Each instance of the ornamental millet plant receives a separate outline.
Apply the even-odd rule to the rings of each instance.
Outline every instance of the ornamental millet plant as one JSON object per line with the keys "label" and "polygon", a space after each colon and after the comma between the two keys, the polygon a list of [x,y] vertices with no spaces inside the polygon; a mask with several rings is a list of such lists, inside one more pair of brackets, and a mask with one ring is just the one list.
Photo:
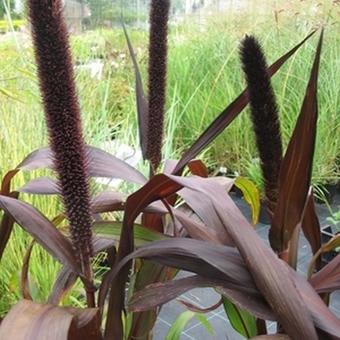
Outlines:
{"label": "ornamental millet plant", "polygon": [[[30,23],[31,21],[35,56],[37,65],[38,75],[48,132],[50,146],[53,153],[54,167],[58,176],[58,180],[67,218],[69,220],[72,243],[84,275],[88,280],[92,282],[92,273],[90,260],[93,253],[91,228],[92,220],[90,205],[90,194],[87,169],[88,163],[81,125],[80,106],[77,98],[73,67],[68,38],[68,33],[66,23],[63,17],[63,5],[61,0],[29,0],[28,4]],[[94,306],[93,293],[88,292],[88,306]]]}
{"label": "ornamental millet plant", "polygon": [[[238,320],[239,313],[227,314],[248,328],[243,335],[250,337],[267,333],[264,320],[278,321],[291,339],[323,339],[336,337],[340,331],[340,321],[334,317],[317,294],[339,289],[339,273],[331,270],[339,267],[339,257],[307,281],[284,263],[259,237],[228,195],[226,188],[213,180],[199,177],[207,177],[207,170],[201,162],[190,168],[190,162],[222,132],[248,103],[250,97],[258,113],[270,106],[266,113],[268,120],[274,119],[272,130],[266,133],[268,138],[278,131],[274,100],[269,93],[251,95],[251,85],[223,111],[185,153],[171,174],[154,174],[160,162],[164,112],[166,69],[166,30],[160,29],[158,39],[151,39],[157,35],[158,26],[151,23],[160,20],[159,25],[167,26],[168,14],[167,1],[152,1],[151,20],[149,73],[155,73],[149,88],[148,101],[154,100],[154,116],[144,110],[141,116],[145,125],[153,127],[144,137],[152,138],[159,145],[144,158],[151,161],[151,175],[149,181],[137,170],[104,151],[83,144],[79,105],[77,100],[65,23],[62,18],[61,0],[29,0],[29,10],[33,31],[38,73],[49,132],[51,148],[44,148],[34,151],[13,171],[6,175],[2,183],[0,198],[0,208],[5,211],[0,230],[0,257],[15,221],[63,265],[46,305],[24,300],[15,305],[0,325],[0,339],[3,333],[9,338],[34,340],[51,338],[52,330],[56,340],[92,340],[151,339],[153,326],[161,305],[192,288],[201,287],[216,287],[222,301],[233,303],[236,310],[248,313],[247,319]],[[17,192],[10,191],[10,181],[17,171],[43,167],[52,168],[50,149],[52,150],[53,166],[58,175],[58,187],[51,179],[41,178],[32,181],[19,190],[28,193],[61,194],[69,222],[74,251],[68,238],[49,220],[33,207],[17,198]],[[316,96],[318,65],[320,58],[322,39],[321,35],[305,100],[292,140],[297,152],[284,157],[282,163],[300,160],[299,156],[305,154],[301,144],[312,145],[316,127]],[[120,178],[142,186],[126,198],[119,193],[106,190],[91,200],[87,174],[96,177]],[[308,173],[302,172],[303,168],[310,167],[312,158],[308,156],[301,159],[302,170],[292,174],[287,171],[287,177],[303,184],[303,190],[285,190],[280,188],[276,204],[281,210],[285,202],[306,201],[305,191],[309,188]],[[64,294],[70,291],[79,276],[86,282],[88,305],[99,308],[78,309],[58,306]],[[92,278],[90,256],[103,251],[110,254],[109,268],[103,277],[99,277],[98,301],[95,301],[88,283]],[[311,34],[266,70],[263,61],[260,74],[250,81],[268,92],[268,80],[312,34]],[[176,217],[181,223],[173,223],[174,232],[161,228],[161,234],[147,218],[140,226],[133,222],[141,214],[154,214],[161,219],[170,212],[174,221]],[[154,270],[154,264],[144,266],[146,260],[156,262],[161,272],[168,267],[187,270],[197,275],[172,281],[173,273],[164,280]],[[100,214],[124,210],[123,219],[102,216],[101,222],[92,222],[91,213]],[[191,208],[188,215],[173,205],[178,194]],[[24,258],[22,286],[28,287],[29,255]],[[152,111],[152,105],[144,98],[138,98],[143,92],[137,78],[137,98],[144,108]],[[194,177],[178,175],[187,164]],[[125,297],[126,287],[135,295],[127,305]],[[257,64],[252,55],[244,64]],[[135,267],[131,264],[134,258],[142,258]],[[271,180],[269,190],[275,190],[275,180]],[[137,64],[133,58],[136,74],[140,76]],[[190,217],[192,213],[201,217],[199,221]],[[151,71],[160,59],[162,66]],[[30,307],[39,310],[37,314],[31,313]],[[278,236],[287,234],[273,229]],[[80,271],[74,252],[82,266]],[[95,236],[91,244],[91,228]],[[254,47],[245,43],[248,51]],[[25,327],[15,327],[23,321]],[[320,231],[316,222],[313,230]],[[265,96],[259,99],[252,97],[257,95]],[[150,287],[136,291],[151,283]],[[275,195],[265,194],[274,200]],[[151,309],[156,313],[144,313]],[[161,39],[162,49],[157,45]],[[259,53],[256,47],[252,54]],[[297,218],[302,218],[302,209]],[[283,244],[291,241],[284,239]]]}

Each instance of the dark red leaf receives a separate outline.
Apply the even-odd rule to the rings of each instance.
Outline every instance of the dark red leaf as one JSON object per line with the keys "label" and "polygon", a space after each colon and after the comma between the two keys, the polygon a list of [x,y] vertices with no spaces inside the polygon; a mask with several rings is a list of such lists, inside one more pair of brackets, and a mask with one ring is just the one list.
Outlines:
{"label": "dark red leaf", "polygon": [[[319,220],[315,210],[315,205],[313,196],[313,192],[308,198],[307,205],[304,214],[302,222],[301,227],[306,238],[311,246],[314,256],[321,247],[321,230]],[[321,262],[321,258],[319,257],[316,263],[316,268],[320,270]]]}
{"label": "dark red leaf", "polygon": [[[133,225],[134,221],[141,211],[154,201],[165,198],[179,190],[181,186],[174,182],[164,175],[157,175],[146,185],[129,197],[126,203],[120,245],[117,258],[118,261],[133,251],[134,247],[133,236]],[[107,320],[105,331],[105,334],[114,334],[114,338],[120,338],[122,332],[121,311],[123,310],[125,285],[129,274],[129,268],[127,266],[118,277],[112,282],[111,287]],[[118,299],[116,292],[120,292]]]}
{"label": "dark red leaf", "polygon": [[193,176],[194,175],[206,178],[209,176],[209,173],[207,168],[204,163],[200,160],[193,160],[188,163],[188,167]]}
{"label": "dark red leaf", "polygon": [[142,225],[148,228],[149,229],[156,231],[160,233],[163,233],[164,231],[163,219],[162,215],[158,214],[148,213],[143,213],[142,216]]}
{"label": "dark red leaf", "polygon": [[[246,106],[248,103],[247,90],[245,90],[220,114],[191,146],[183,155],[173,172],[173,174],[179,174],[184,168],[188,162],[194,158],[216,138],[237,116]],[[268,68],[268,72],[270,76],[273,76],[280,68],[315,32],[315,31],[308,35],[305,39],[284,55]]]}
{"label": "dark red leaf", "polygon": [[179,302],[187,308],[187,309],[196,313],[208,313],[213,311],[220,307],[223,303],[223,299],[221,298],[218,302],[211,306],[203,308],[196,305],[185,300],[181,299],[177,299],[178,303]]}
{"label": "dark red leaf", "polygon": [[48,304],[58,305],[67,292],[73,287],[78,277],[78,275],[73,272],[68,266],[64,266],[60,271],[58,275],[57,279],[54,284],[52,291],[48,299]]}
{"label": "dark red leaf", "polygon": [[133,65],[135,74],[136,90],[137,113],[138,115],[138,126],[139,130],[140,144],[144,160],[146,158],[146,149],[147,137],[148,107],[148,103],[144,92],[142,80],[141,75],[134,51],[131,43],[126,29],[124,23],[122,23],[125,36],[127,42],[130,55]]}
{"label": "dark red leaf", "polygon": [[[61,300],[74,285],[78,277],[78,275],[73,272],[66,264],[60,271],[51,293],[48,299],[48,304],[58,305]],[[112,247],[116,243],[112,240],[98,237],[94,236],[93,239],[93,246],[94,254],[97,254]]]}
{"label": "dark red leaf", "polygon": [[32,300],[31,294],[30,293],[28,272],[29,274],[29,264],[33,247],[34,245],[34,241],[32,241],[29,246],[27,250],[23,260],[23,264],[21,274],[21,290],[23,298],[27,300]]}
{"label": "dark red leaf", "polygon": [[49,220],[33,207],[26,203],[18,200],[0,195],[0,208],[10,215],[20,226],[33,236],[36,241],[45,248],[48,252],[62,263],[70,266],[74,272],[81,273],[81,270],[77,261],[71,244],[69,240],[57,230]]}
{"label": "dark red leaf", "polygon": [[[15,222],[11,215],[6,212],[4,212],[2,218],[0,228],[0,262],[2,258],[2,257],[8,241],[10,237]],[[18,192],[12,192],[9,196],[15,198],[13,199],[17,199],[19,194]]]}
{"label": "dark red leaf", "polygon": [[318,272],[311,277],[310,281],[315,290],[320,293],[330,293],[340,289],[340,256],[338,255],[330,262]]}
{"label": "dark red leaf", "polygon": [[225,231],[219,233],[213,229],[206,226],[191,218],[185,213],[178,209],[174,210],[174,214],[180,222],[191,238],[198,240],[210,241],[212,243],[230,245],[230,238]]}
{"label": "dark red leaf", "polygon": [[272,248],[279,252],[283,251],[288,247],[288,243],[297,225],[301,222],[305,206],[310,185],[315,145],[318,112],[317,97],[317,85],[320,57],[323,38],[323,30],[320,37],[308,85],[300,114],[297,121],[296,126],[281,165],[279,179],[279,192],[278,199],[269,235]]}
{"label": "dark red leaf", "polygon": [[[252,227],[243,216],[232,200],[225,192],[222,186],[207,180],[198,177],[192,178],[186,178],[171,176],[160,175],[155,177],[146,185],[135,194],[138,198],[139,205],[143,204],[145,197],[139,194],[145,190],[149,193],[154,189],[153,180],[162,181],[163,185],[167,182],[166,177],[176,183],[191,189],[199,191],[212,201],[229,234],[238,248],[253,276],[257,286],[264,295],[272,308],[278,311],[278,316],[287,333],[304,335],[312,338],[316,338],[316,333],[309,313],[306,307],[300,298],[292,281],[287,273],[287,268],[278,260],[276,256],[258,237]],[[157,200],[157,195],[153,192],[153,198]],[[251,261],[260,257],[262,261]],[[172,191],[177,188],[173,184]],[[148,196],[145,201],[152,197]],[[127,246],[126,250],[131,251]],[[169,190],[165,193],[170,194]],[[287,297],[287,291],[290,291]]]}
{"label": "dark red leaf", "polygon": [[40,177],[30,181],[17,191],[32,194],[51,195],[55,195],[60,193],[60,191],[57,180],[47,177]]}
{"label": "dark red leaf", "polygon": [[[252,278],[244,264],[236,249],[201,241],[182,238],[173,238],[174,242],[163,241],[159,242],[154,242],[145,247],[140,248],[121,262],[118,267],[116,266],[103,281],[100,291],[99,300],[99,306],[102,307],[109,287],[109,284],[121,268],[133,258],[140,257],[154,260],[157,259],[157,262],[170,267],[180,268],[184,270],[188,270],[214,280],[220,280],[229,281],[237,286],[239,290],[256,292],[257,290]],[[196,259],[192,262],[190,259]]]}
{"label": "dark red leaf", "polygon": [[25,158],[17,167],[17,169],[26,170],[31,170],[44,168],[48,168],[52,169],[53,167],[53,160],[51,151],[49,147],[43,147],[32,152],[27,156]]}
{"label": "dark red leaf", "polygon": [[[170,266],[194,272],[211,281],[223,281],[223,285],[219,284],[216,289],[220,293],[226,296],[236,305],[241,308],[249,304],[257,305],[261,306],[262,295],[257,289],[248,273],[243,269],[246,269],[240,257],[235,249],[223,246],[215,246],[207,242],[185,239],[173,239],[164,241],[158,241],[143,247],[137,250],[124,259],[121,263],[110,271],[104,281],[100,291],[99,305],[102,306],[105,300],[105,291],[108,287],[108,282],[118,273],[121,268],[134,258],[141,258],[151,260],[161,264]],[[287,269],[285,272],[288,278],[293,281],[298,291],[299,297],[305,304],[315,324],[320,329],[334,336],[340,333],[340,321],[330,311],[314,290],[303,277],[298,274],[282,261],[282,267]],[[235,280],[240,280],[240,284],[236,284]],[[239,275],[244,276],[237,278],[233,275]],[[267,309],[262,309],[262,313],[268,313],[264,311]],[[226,284],[228,288],[222,287]],[[238,269],[232,267],[236,265]],[[246,283],[246,287],[242,286]]]}
{"label": "dark red leaf", "polygon": [[17,174],[18,170],[11,170],[5,175],[2,181],[1,186],[0,194],[5,196],[9,195],[9,194],[11,190],[11,181],[16,174]]}
{"label": "dark red leaf", "polygon": [[75,321],[73,326],[70,330],[69,339],[76,340],[103,340],[101,329],[101,316],[98,309],[94,308],[81,309],[77,308],[66,308],[66,310],[74,316],[74,321]]}
{"label": "dark red leaf", "polygon": [[305,278],[295,272],[294,270],[290,269],[293,280],[300,293],[302,298],[305,302],[311,314],[315,324],[319,329],[331,335],[336,338],[340,335],[340,320],[335,316],[321,299],[314,289],[308,282]]}
{"label": "dark red leaf", "polygon": [[[218,186],[212,187],[208,188],[203,188],[202,192],[206,193],[214,204],[215,208],[249,269],[255,281],[257,286],[266,299],[270,306],[277,311],[279,320],[283,325],[286,332],[292,336],[306,334],[312,338],[316,338],[315,330],[310,315],[305,304],[301,301],[300,296],[287,272],[289,270],[277,258],[275,254],[261,241],[252,227],[238,209],[235,204],[227,194]],[[183,184],[188,179],[184,178],[180,180]],[[261,261],[254,261],[251,259],[261,259]],[[196,189],[201,190],[202,185]]]}
{"label": "dark red leaf", "polygon": [[90,176],[95,177],[118,178],[130,182],[140,184],[145,184],[147,180],[146,180],[145,176],[136,169],[125,162],[110,154],[100,149],[91,146],[87,146],[88,151],[89,167]]}
{"label": "dark red leaf", "polygon": [[[134,312],[147,310],[154,307],[162,305],[176,298],[190,290],[197,288],[212,287],[218,287],[219,292],[224,295],[233,300],[241,301],[239,304],[253,314],[261,318],[268,320],[276,320],[276,317],[264,299],[257,294],[254,294],[250,292],[241,292],[235,289],[232,284],[224,281],[209,279],[199,276],[193,276],[163,283],[157,283],[150,285],[144,289],[135,293],[129,303],[129,309]],[[242,295],[244,299],[239,299],[240,295]]]}
{"label": "dark red leaf", "polygon": [[[168,268],[152,262],[148,261],[143,261],[143,264],[140,269],[136,275],[134,282],[134,291],[139,290],[151,283],[158,282],[162,282],[173,277],[177,272],[177,271],[172,270],[173,275],[169,278],[168,277],[169,272],[170,272]],[[160,311],[156,308],[150,310],[139,313],[134,313],[132,319],[131,323],[131,327],[129,337],[132,339],[138,339],[151,332],[157,319],[158,312]]]}
{"label": "dark red leaf", "polygon": [[99,193],[92,201],[92,209],[93,213],[101,213],[114,211],[118,210],[122,210],[124,207],[124,203],[126,199],[126,195],[122,193],[110,191],[106,191]]}
{"label": "dark red leaf", "polygon": [[195,190],[187,188],[182,188],[177,194],[182,197],[188,205],[199,217],[203,222],[207,228],[208,233],[210,228],[219,236],[222,243],[226,245],[232,245],[234,244],[217,213],[213,204],[210,200],[203,200],[201,193]]}
{"label": "dark red leaf", "polygon": [[[127,181],[139,184],[144,184],[146,181],[146,177],[137,170],[122,160],[100,149],[87,145],[86,148],[89,164],[88,168],[89,170],[89,175],[94,177],[119,178]],[[26,170],[31,170],[43,168],[48,168],[53,169],[53,160],[50,148],[46,147],[34,151],[30,154],[18,165],[17,169]]]}
{"label": "dark red leaf", "polygon": [[86,338],[88,340],[102,340],[100,329],[100,318],[98,309],[85,309],[65,308],[48,305],[38,304],[24,299],[14,306],[2,322],[0,328],[0,339],[30,340],[44,339],[55,340],[81,340]]}
{"label": "dark red leaf", "polygon": [[[12,232],[14,221],[10,215],[5,212],[4,213],[1,220],[0,229],[0,262],[2,257],[8,241]],[[1,184],[0,194],[6,196],[12,197],[16,199],[18,198],[19,194],[18,192],[11,192],[11,181],[18,171],[19,170],[12,170],[7,173],[4,177]]]}

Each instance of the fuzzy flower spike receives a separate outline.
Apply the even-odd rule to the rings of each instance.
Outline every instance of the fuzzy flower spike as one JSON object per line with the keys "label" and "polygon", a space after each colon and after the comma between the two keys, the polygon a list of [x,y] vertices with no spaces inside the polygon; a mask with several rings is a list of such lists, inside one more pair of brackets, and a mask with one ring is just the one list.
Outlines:
{"label": "fuzzy flower spike", "polygon": [[253,36],[246,36],[241,44],[240,52],[243,69],[246,77],[250,102],[251,113],[251,117],[255,133],[257,146],[259,153],[261,163],[262,173],[264,178],[265,192],[268,208],[271,213],[273,212],[277,201],[278,189],[278,182],[279,174],[282,158],[282,148],[280,124],[278,111],[273,90],[267,70],[267,65],[263,51],[258,41]]}
{"label": "fuzzy flower spike", "polygon": [[146,157],[150,162],[154,172],[159,165],[161,160],[161,152],[163,136],[164,115],[166,96],[166,84],[167,62],[167,41],[168,23],[170,4],[170,0],[152,0],[151,4],[150,19],[149,58],[149,66],[148,70],[149,78],[148,88],[149,110],[147,136]]}
{"label": "fuzzy flower spike", "polygon": [[70,224],[70,231],[73,245],[84,274],[87,278],[91,278],[90,259],[93,252],[92,247],[90,197],[87,168],[87,160],[81,125],[80,109],[76,93],[72,61],[68,39],[67,27],[63,17],[63,9],[62,0],[29,0],[28,5],[33,34],[33,40],[40,87],[48,130],[50,146],[54,157],[54,166],[57,173],[66,214]]}

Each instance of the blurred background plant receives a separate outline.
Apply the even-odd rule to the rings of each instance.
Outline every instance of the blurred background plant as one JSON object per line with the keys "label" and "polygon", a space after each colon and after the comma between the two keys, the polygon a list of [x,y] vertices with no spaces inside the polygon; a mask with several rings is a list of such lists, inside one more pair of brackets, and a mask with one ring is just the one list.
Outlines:
{"label": "blurred background plant", "polygon": [[340,230],[340,208],[338,211],[332,212],[331,216],[327,218],[328,223],[329,222],[337,228],[337,230],[335,231],[339,232]]}
{"label": "blurred background plant", "polygon": [[[320,110],[313,181],[319,187],[340,182],[340,117],[339,113],[340,45],[339,25],[340,6],[338,1],[268,1],[260,2],[252,0],[240,1],[190,2],[191,6],[187,6],[187,1],[173,1],[172,19],[169,38],[169,59],[166,138],[164,145],[164,158],[175,158],[190,145],[213,119],[244,87],[238,56],[238,43],[245,33],[251,33],[260,38],[270,63],[275,60],[315,27],[323,23],[326,27],[325,46],[321,62],[319,81],[319,106]],[[125,22],[129,25],[130,34],[143,74],[147,67],[147,1],[125,1],[89,0],[72,7],[72,1],[67,1],[70,10],[83,9],[81,19],[69,19],[73,54],[76,65],[76,78],[81,103],[86,140],[90,144],[99,146],[113,139],[136,148],[137,144],[134,83],[134,76],[124,36],[119,21],[122,3]],[[32,150],[47,144],[47,137],[36,77],[31,43],[26,25],[24,10],[17,12],[18,3],[11,0],[0,0],[0,83],[0,177],[13,168]],[[261,188],[261,175],[254,138],[248,114],[242,114],[232,124],[201,156],[213,171],[221,167],[227,168],[229,174],[237,174],[250,178]],[[306,85],[310,65],[306,60],[311,60],[315,44],[308,41],[298,54],[294,55],[272,80],[277,99],[281,118],[283,141],[285,146],[295,124]],[[3,269],[0,273],[0,317],[19,296],[18,284],[22,258],[31,239],[20,229],[16,229],[1,264]],[[43,300],[47,295],[60,267],[37,245],[32,254],[31,271],[37,296]],[[32,203],[51,218],[58,212],[57,200],[53,198],[46,200],[36,196],[23,195],[23,199]],[[47,174],[38,171],[29,175],[22,172],[15,178],[15,186],[22,186],[29,178]],[[65,302],[81,306],[82,300],[76,289],[70,296],[65,297]],[[42,268],[37,265],[43,261],[46,265]]]}

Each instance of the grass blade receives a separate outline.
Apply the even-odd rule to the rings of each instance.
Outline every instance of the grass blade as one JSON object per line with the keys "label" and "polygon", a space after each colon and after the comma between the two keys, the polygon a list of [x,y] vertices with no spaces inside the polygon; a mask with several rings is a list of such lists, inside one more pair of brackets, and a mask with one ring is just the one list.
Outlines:
{"label": "grass blade", "polygon": [[269,235],[272,248],[278,252],[284,251],[287,247],[295,228],[302,219],[308,193],[310,186],[314,152],[315,146],[318,110],[317,99],[317,84],[321,50],[323,38],[323,30],[320,37],[308,85],[300,114],[297,121],[296,126],[281,165],[279,180],[279,191],[278,200]]}
{"label": "grass blade", "polygon": [[123,22],[122,23],[123,29],[125,37],[127,42],[130,55],[133,64],[135,76],[136,90],[137,113],[138,117],[138,125],[140,142],[143,158],[146,159],[147,134],[148,110],[148,104],[143,87],[143,84],[139,68],[132,45],[125,26]]}
{"label": "grass blade", "polygon": [[246,311],[239,308],[232,303],[227,299],[223,297],[223,303],[225,311],[232,326],[237,332],[247,338],[251,338],[257,335],[256,318],[250,314]]}
{"label": "grass blade", "polygon": [[189,321],[196,317],[208,332],[212,335],[214,334],[214,331],[211,325],[207,319],[201,314],[190,311],[185,311],[178,316],[169,330],[168,334],[166,336],[165,340],[180,340],[181,335]]}

